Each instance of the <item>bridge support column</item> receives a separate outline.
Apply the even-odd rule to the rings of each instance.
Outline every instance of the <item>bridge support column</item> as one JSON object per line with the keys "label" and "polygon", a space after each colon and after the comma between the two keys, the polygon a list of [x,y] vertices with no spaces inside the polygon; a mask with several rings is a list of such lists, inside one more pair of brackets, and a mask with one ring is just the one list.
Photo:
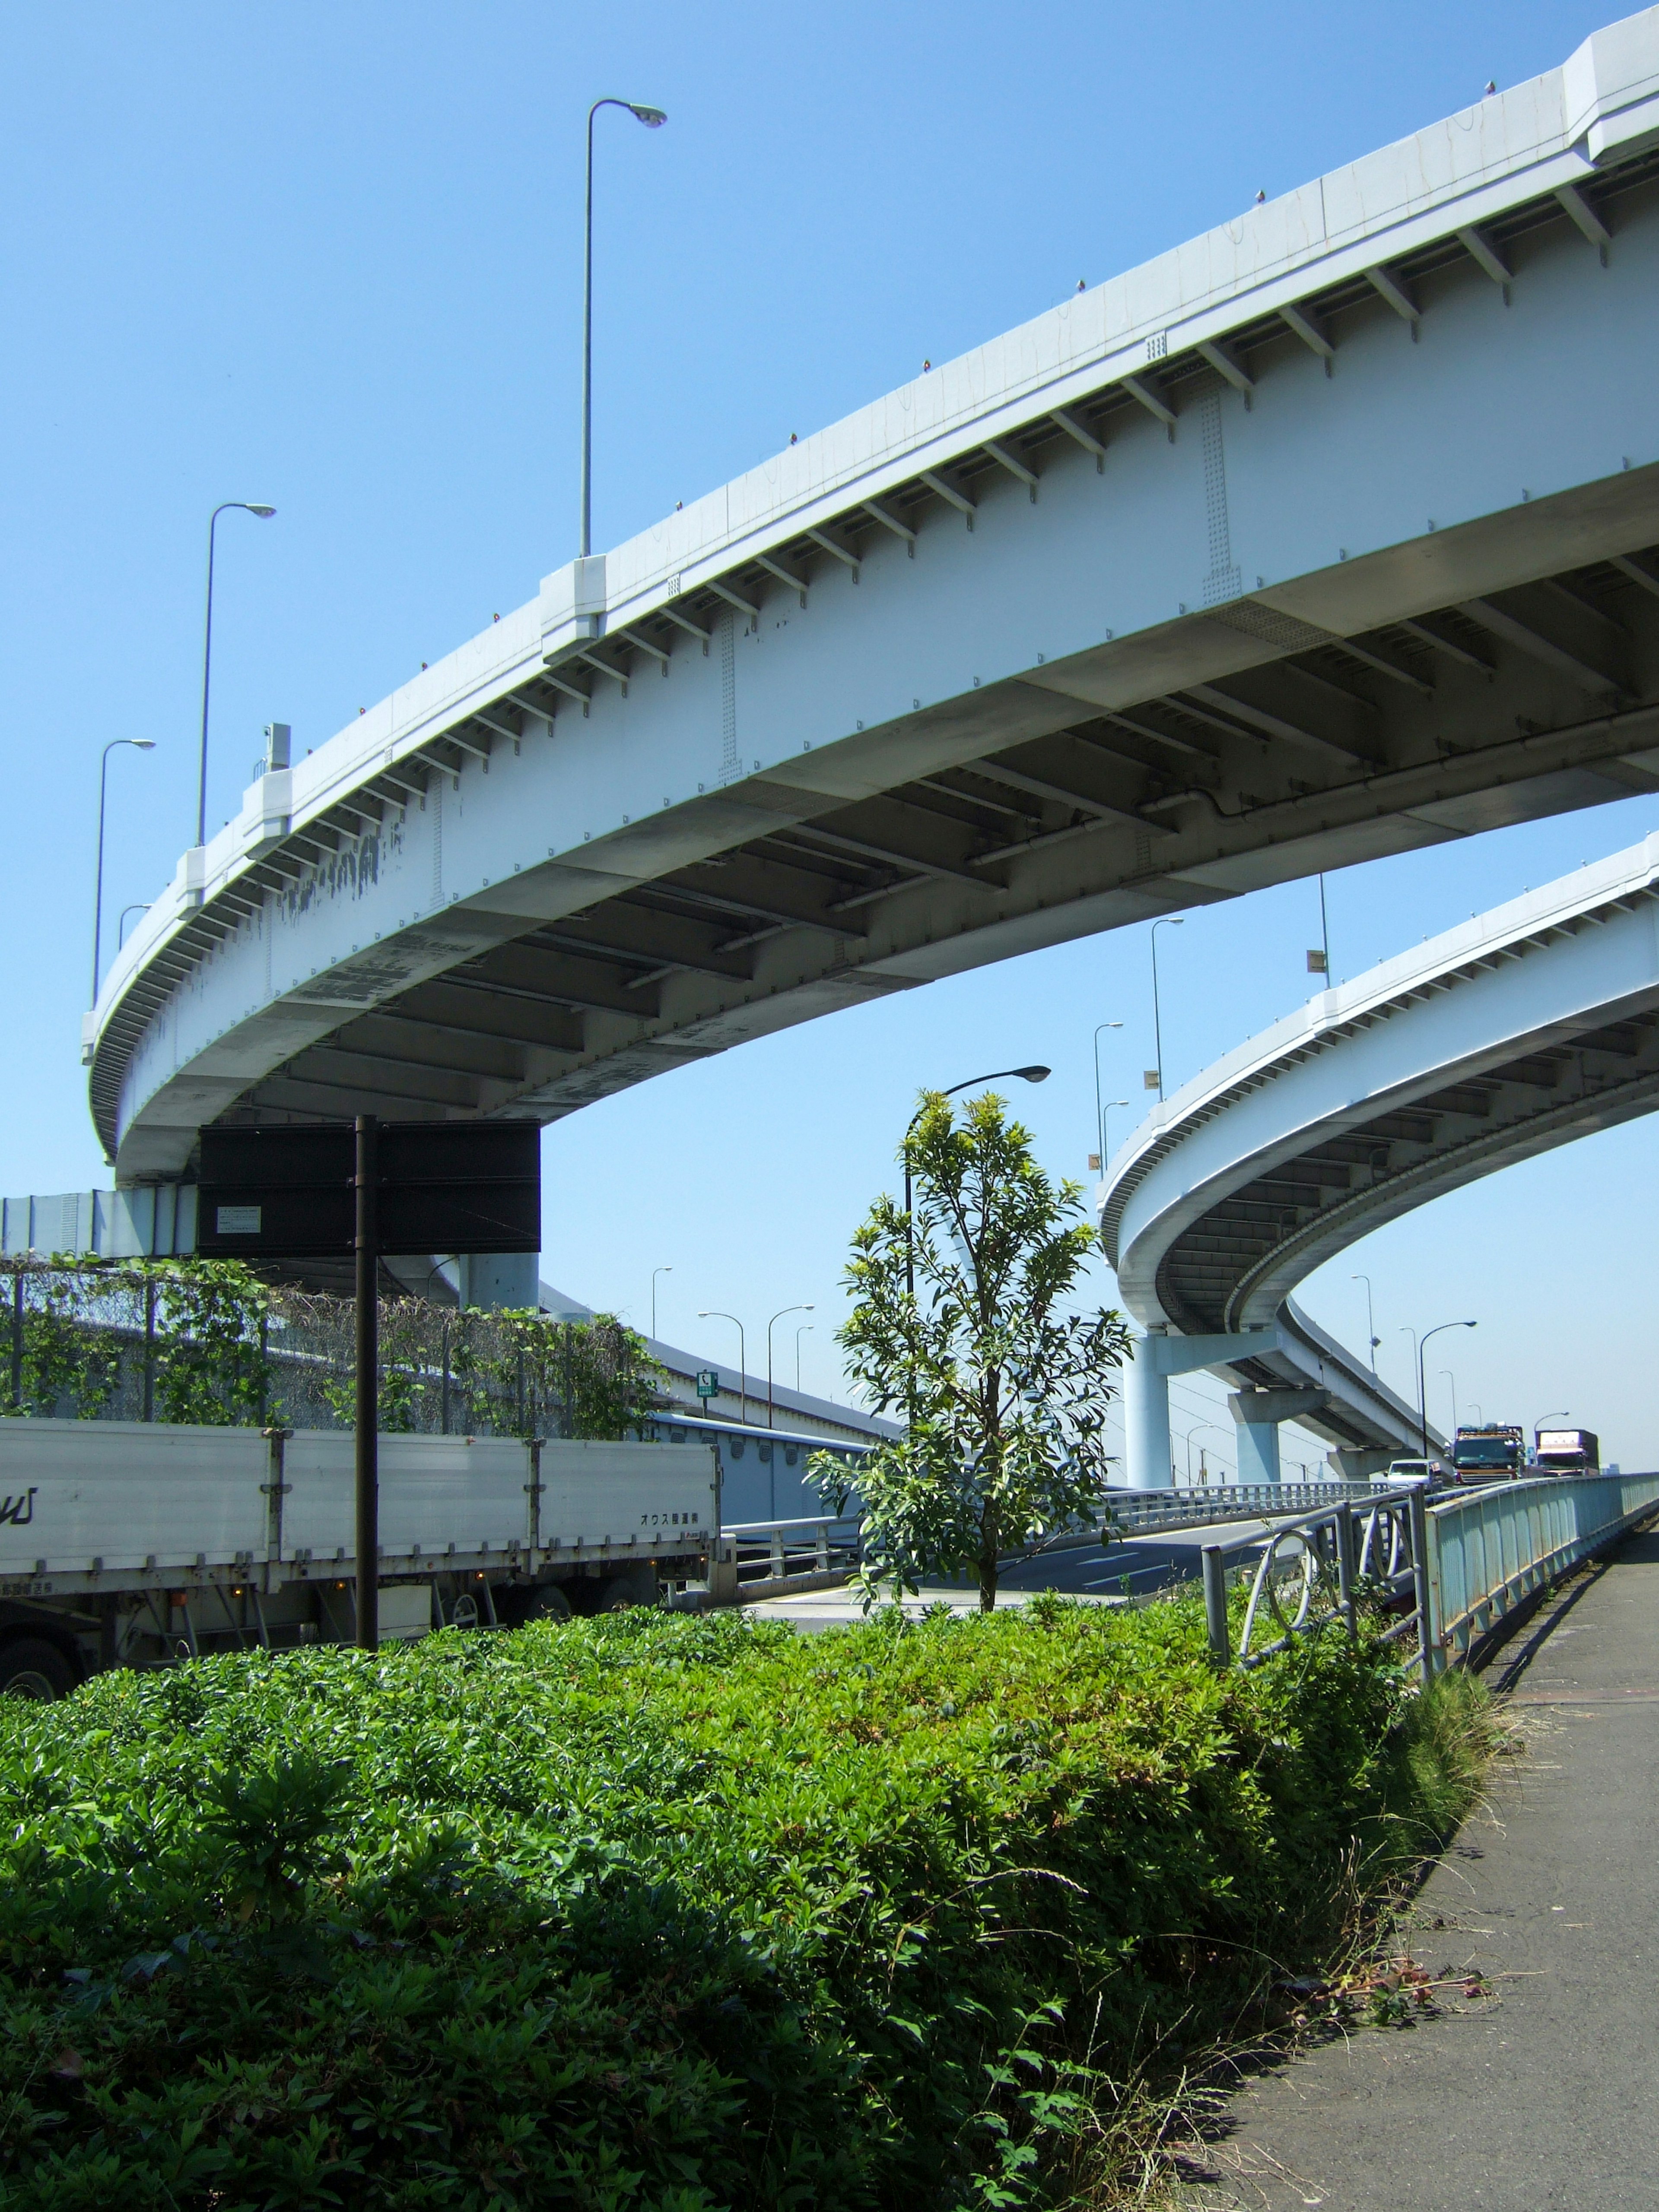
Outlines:
{"label": "bridge support column", "polygon": [[459,1304],[468,1308],[534,1310],[539,1303],[539,1255],[525,1254],[465,1255],[458,1261]]}
{"label": "bridge support column", "polygon": [[1175,1337],[1158,1328],[1134,1340],[1133,1359],[1125,1374],[1126,1477],[1129,1487],[1144,1490],[1169,1489],[1174,1483],[1170,1425],[1168,1382],[1170,1376],[1259,1355],[1276,1342],[1273,1331]]}
{"label": "bridge support column", "polygon": [[1321,1389],[1248,1389],[1230,1395],[1229,1407],[1236,1425],[1240,1484],[1277,1484],[1281,1479],[1279,1427],[1281,1422],[1298,1419],[1325,1407],[1329,1395]]}

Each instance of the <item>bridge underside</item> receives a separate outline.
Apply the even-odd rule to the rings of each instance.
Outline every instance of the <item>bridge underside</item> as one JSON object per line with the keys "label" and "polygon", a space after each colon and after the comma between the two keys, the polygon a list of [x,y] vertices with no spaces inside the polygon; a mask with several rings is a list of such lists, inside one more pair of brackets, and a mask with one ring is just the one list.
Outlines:
{"label": "bridge underside", "polygon": [[[253,1086],[225,1118],[252,1122],[372,1111],[408,1118],[510,1110],[551,1120],[616,1087],[774,1027],[1001,956],[1306,874],[1541,815],[1659,790],[1659,544],[1344,636],[1250,599],[1182,628],[1181,660],[1206,660],[1203,679],[1139,696],[1117,670],[1100,688],[1128,699],[1079,714],[1061,688],[1088,684],[1088,669],[1073,666],[916,723],[901,749],[908,772],[884,789],[837,805],[771,777],[745,786],[744,798],[779,811],[776,826],[520,931],[343,1022]],[[1012,722],[1019,734],[982,755],[972,748]]]}
{"label": "bridge underside", "polygon": [[1585,191],[1552,186],[1491,221],[1305,295],[1063,404],[1034,395],[1029,419],[880,486],[731,565],[575,637],[532,619],[475,683],[337,738],[309,765],[319,799],[262,832],[258,802],[155,909],[112,975],[88,1048],[96,1125],[125,1183],[186,1173],[201,1127],[348,1116],[558,1118],[611,1091],[777,1029],[997,959],[1299,877],[1534,817],[1659,790],[1659,474],[1650,380],[1659,252],[1659,154],[1645,151]]}

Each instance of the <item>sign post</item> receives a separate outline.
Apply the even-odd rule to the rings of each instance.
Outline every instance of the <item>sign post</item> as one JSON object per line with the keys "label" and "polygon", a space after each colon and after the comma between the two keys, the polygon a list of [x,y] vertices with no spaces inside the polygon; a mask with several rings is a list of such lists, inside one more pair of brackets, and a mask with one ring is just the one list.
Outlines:
{"label": "sign post", "polygon": [[720,1388],[719,1371],[712,1370],[699,1370],[696,1378],[696,1393],[700,1400],[705,1404],[718,1395]]}
{"label": "sign post", "polygon": [[356,1119],[355,1231],[356,1346],[355,1432],[356,1606],[356,1640],[361,1650],[374,1650],[378,1644],[378,1122],[374,1115],[361,1115]]}
{"label": "sign post", "polygon": [[531,1122],[385,1123],[364,1114],[349,1125],[203,1131],[198,1208],[198,1251],[204,1256],[246,1260],[354,1258],[356,1299],[355,1521],[357,1644],[367,1650],[378,1644],[378,1267],[382,1255],[537,1253],[540,1249],[539,1128]]}

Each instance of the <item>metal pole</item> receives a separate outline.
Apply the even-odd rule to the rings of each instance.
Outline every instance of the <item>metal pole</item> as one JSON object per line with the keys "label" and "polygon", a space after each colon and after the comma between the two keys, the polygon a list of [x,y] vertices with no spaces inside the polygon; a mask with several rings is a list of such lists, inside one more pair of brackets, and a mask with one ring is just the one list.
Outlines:
{"label": "metal pole", "polygon": [[1162,917],[1152,924],[1150,934],[1151,959],[1154,1005],[1155,1046],[1158,1080],[1158,1094],[1160,1103],[1164,1100],[1164,1066],[1161,1042],[1161,1014],[1156,942],[1157,928],[1165,926],[1182,926],[1184,917]]}
{"label": "metal pole", "polygon": [[1322,872],[1318,875],[1318,882],[1322,927],[1322,941],[1325,963],[1325,982],[1328,988],[1334,987],[1330,969],[1329,945],[1326,902],[1325,877]]}
{"label": "metal pole", "polygon": [[775,1426],[773,1342],[773,1328],[776,1320],[794,1310],[815,1310],[815,1303],[806,1302],[780,1310],[769,1320],[767,1331],[768,1388],[768,1430]]}
{"label": "metal pole", "polygon": [[1097,1100],[1097,1142],[1103,1173],[1107,1161],[1104,1109],[1103,1103],[1098,1052],[1098,1041],[1101,1035],[1108,1030],[1122,1030],[1121,1021],[1098,1024],[1094,1030],[1093,1047],[1095,1085]]}
{"label": "metal pole", "polygon": [[799,1395],[801,1390],[801,1357],[800,1339],[803,1334],[811,1332],[816,1325],[811,1324],[799,1325],[795,1334],[796,1338],[795,1352],[796,1380],[795,1387]]}
{"label": "metal pole", "polygon": [[1378,1342],[1375,1331],[1371,1281],[1368,1274],[1356,1273],[1350,1278],[1364,1282],[1367,1296],[1368,1332],[1370,1359],[1374,1378],[1376,1373],[1376,1355]]}
{"label": "metal pole", "polygon": [[102,883],[106,834],[107,762],[111,752],[119,745],[130,745],[143,752],[155,749],[154,740],[119,738],[105,744],[100,758],[100,786],[94,893],[94,922],[90,1006],[96,1006],[101,963],[101,922]]}
{"label": "metal pole", "polygon": [[653,1269],[651,1282],[651,1309],[652,1322],[651,1334],[653,1340],[656,1340],[658,1330],[657,1312],[657,1278],[661,1273],[673,1272],[672,1264]]}
{"label": "metal pole", "polygon": [[1220,1546],[1212,1544],[1201,1547],[1202,1575],[1210,1661],[1219,1670],[1229,1667],[1231,1656],[1224,1552]]}
{"label": "metal pole", "polygon": [[205,823],[214,561],[216,521],[222,513],[234,510],[247,511],[261,520],[270,519],[276,510],[264,503],[226,501],[215,507],[210,517],[205,605],[203,689],[198,779],[198,812],[195,844],[199,848],[205,844]]}
{"label": "metal pole", "polygon": [[1354,1533],[1352,1506],[1346,1504],[1339,1509],[1334,1525],[1340,1606],[1345,1616],[1351,1638],[1357,1638],[1357,1607],[1355,1595],[1355,1559]]}
{"label": "metal pole", "polygon": [[1412,1485],[1408,1506],[1414,1596],[1417,1613],[1419,1658],[1423,1683],[1426,1686],[1436,1668],[1436,1645],[1431,1612],[1427,1553],[1428,1529],[1425,1482]]}
{"label": "metal pole", "polygon": [[356,1120],[356,1642],[361,1649],[374,1650],[378,1645],[378,1320],[377,1118],[362,1114]]}
{"label": "metal pole", "polygon": [[580,556],[586,558],[591,553],[592,223],[594,117],[602,106],[625,107],[648,128],[658,128],[666,119],[662,112],[653,106],[604,97],[592,104],[587,117],[585,221]]}

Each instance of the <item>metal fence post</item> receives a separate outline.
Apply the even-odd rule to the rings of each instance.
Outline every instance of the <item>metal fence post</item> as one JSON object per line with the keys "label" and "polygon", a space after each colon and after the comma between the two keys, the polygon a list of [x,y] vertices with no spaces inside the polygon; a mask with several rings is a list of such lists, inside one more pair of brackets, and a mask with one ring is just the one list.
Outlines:
{"label": "metal fence post", "polygon": [[1231,1658],[1224,1561],[1221,1546],[1207,1545],[1201,1547],[1202,1572],[1210,1659],[1218,1668],[1228,1668]]}
{"label": "metal fence post", "polygon": [[1355,1549],[1352,1504],[1344,1502],[1337,1512],[1334,1523],[1340,1603],[1351,1638],[1357,1638],[1357,1607],[1355,1597]]}
{"label": "metal fence post", "polygon": [[1428,1549],[1429,1538],[1425,1484],[1414,1483],[1410,1491],[1408,1508],[1413,1586],[1417,1615],[1419,1668],[1425,1686],[1432,1678],[1437,1662],[1431,1610]]}

